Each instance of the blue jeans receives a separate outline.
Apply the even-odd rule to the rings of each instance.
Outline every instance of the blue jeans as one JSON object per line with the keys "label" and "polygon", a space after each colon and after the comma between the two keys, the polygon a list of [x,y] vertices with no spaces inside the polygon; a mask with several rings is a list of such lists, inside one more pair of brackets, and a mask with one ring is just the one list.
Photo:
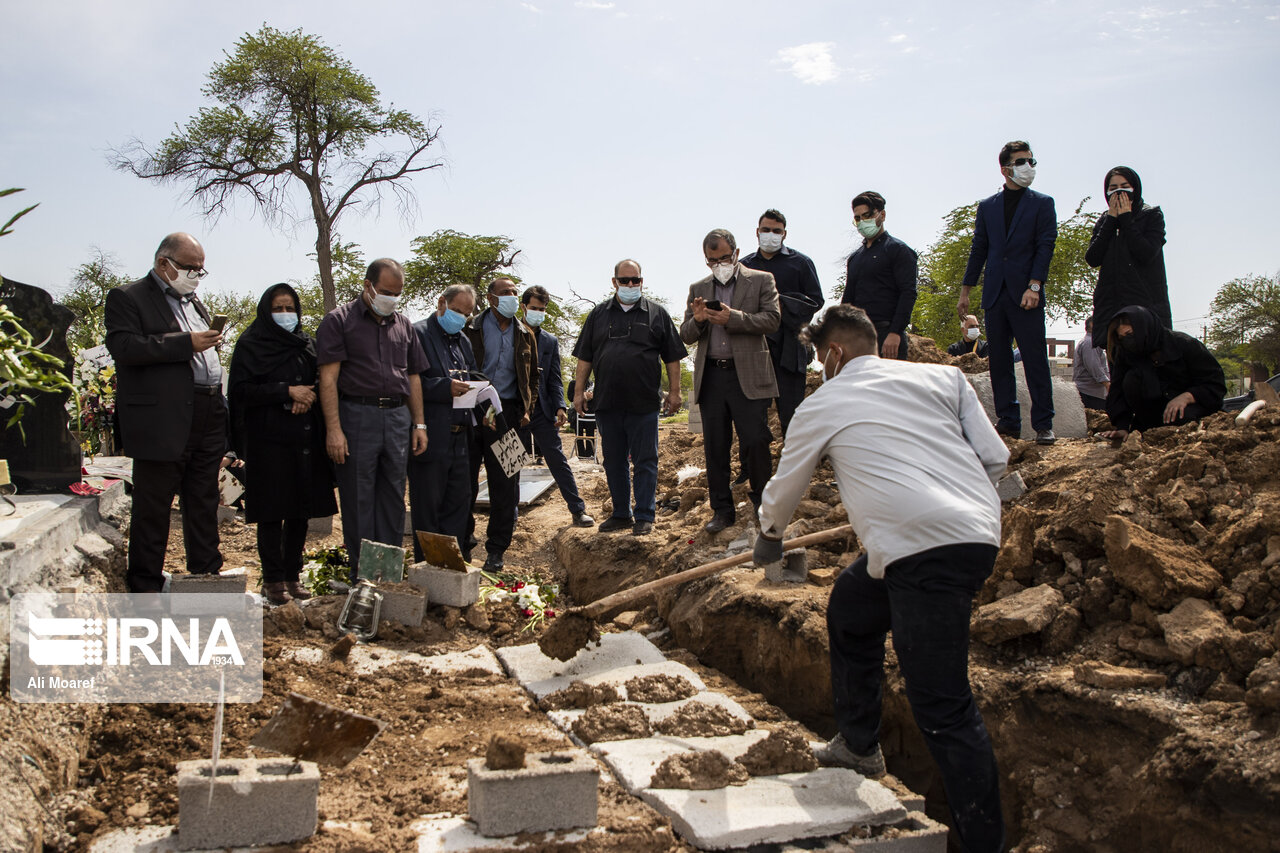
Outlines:
{"label": "blue jeans", "polygon": [[624,412],[596,412],[598,433],[602,442],[603,462],[613,505],[612,517],[628,518],[632,487],[631,466],[634,465],[634,521],[654,522],[658,468],[658,412],[639,414]]}
{"label": "blue jeans", "polygon": [[958,544],[935,548],[894,561],[886,569],[883,581],[869,577],[865,554],[841,574],[832,589],[827,612],[836,725],[855,754],[868,754],[879,742],[885,638],[890,629],[913,716],[940,771],[957,832],[965,850],[975,853],[1003,850],[1005,832],[998,787],[998,772],[991,742],[970,688],[968,677],[969,618],[973,598],[992,569],[998,549],[990,544]]}

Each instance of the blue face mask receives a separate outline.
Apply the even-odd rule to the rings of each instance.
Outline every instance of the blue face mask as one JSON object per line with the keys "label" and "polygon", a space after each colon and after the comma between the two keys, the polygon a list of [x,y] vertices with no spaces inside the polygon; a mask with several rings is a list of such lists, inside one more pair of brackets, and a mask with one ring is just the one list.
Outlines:
{"label": "blue face mask", "polygon": [[545,311],[526,309],[525,314],[525,322],[532,327],[537,328],[544,322],[546,315]]}
{"label": "blue face mask", "polygon": [[466,317],[459,312],[446,308],[443,315],[438,316],[438,322],[445,333],[451,335],[459,333],[465,325],[466,321]]}
{"label": "blue face mask", "polygon": [[518,297],[514,294],[506,294],[498,297],[498,303],[495,310],[506,319],[514,318],[518,310],[519,304]]}
{"label": "blue face mask", "polygon": [[299,318],[297,314],[292,312],[276,312],[272,314],[272,318],[276,324],[283,328],[287,331],[292,332],[297,328],[299,322]]}
{"label": "blue face mask", "polygon": [[617,288],[617,297],[621,303],[629,305],[638,302],[641,297],[642,289],[642,285],[628,286],[619,285]]}

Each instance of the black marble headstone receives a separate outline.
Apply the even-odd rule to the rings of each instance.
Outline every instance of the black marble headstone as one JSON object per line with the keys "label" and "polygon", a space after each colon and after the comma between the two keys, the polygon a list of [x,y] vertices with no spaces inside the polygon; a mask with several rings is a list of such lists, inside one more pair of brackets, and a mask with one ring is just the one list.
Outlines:
{"label": "black marble headstone", "polygon": [[[10,413],[0,409],[0,458],[8,461],[11,479],[20,493],[65,493],[70,485],[81,480],[82,450],[69,430],[69,416],[65,408],[70,392],[32,394],[36,402],[27,408],[21,421],[22,427],[2,428]],[[38,343],[48,339],[41,350],[64,360],[64,375],[70,379],[74,364],[66,339],[66,332],[75,315],[70,309],[54,303],[50,294],[42,289],[5,278],[0,285],[0,301],[16,315]]]}

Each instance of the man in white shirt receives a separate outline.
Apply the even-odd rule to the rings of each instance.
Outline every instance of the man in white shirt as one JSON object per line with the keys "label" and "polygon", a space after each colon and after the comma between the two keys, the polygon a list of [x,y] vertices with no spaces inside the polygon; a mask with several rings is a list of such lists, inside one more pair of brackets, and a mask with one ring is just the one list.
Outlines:
{"label": "man in white shirt", "polygon": [[829,457],[851,523],[866,552],[837,578],[827,609],[837,736],[815,752],[822,763],[850,767],[869,777],[885,773],[879,740],[885,636],[891,631],[912,712],[940,769],[958,835],[967,851],[1000,851],[1005,837],[994,752],[968,682],[968,630],[972,599],[991,572],[1000,544],[1000,502],[993,485],[1005,468],[1009,454],[961,372],[954,367],[879,359],[876,327],[861,309],[842,304],[828,310],[804,332],[823,365],[825,383],[801,404],[792,422],[777,470],[763,493],[755,560],[757,566],[781,560],[783,533],[822,458]]}

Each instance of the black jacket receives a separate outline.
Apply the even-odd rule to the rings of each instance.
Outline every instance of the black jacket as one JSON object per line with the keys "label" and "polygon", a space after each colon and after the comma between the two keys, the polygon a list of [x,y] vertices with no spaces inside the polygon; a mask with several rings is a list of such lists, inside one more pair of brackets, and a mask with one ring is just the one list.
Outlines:
{"label": "black jacket", "polygon": [[1140,306],[1123,306],[1116,314],[1124,314],[1135,329],[1133,333],[1139,344],[1137,353],[1114,343],[1108,353],[1111,359],[1111,383],[1105,406],[1112,423],[1117,429],[1143,429],[1159,424],[1140,423],[1139,410],[1154,401],[1164,404],[1185,391],[1191,393],[1197,403],[1209,413],[1221,410],[1226,390],[1223,369],[1201,341],[1189,335],[1163,328],[1149,310]]}
{"label": "black jacket", "polygon": [[466,334],[460,333],[458,342],[465,364],[459,368],[453,366],[449,351],[446,334],[440,325],[438,317],[435,313],[413,325],[430,367],[420,374],[425,421],[427,425],[428,449],[418,457],[410,456],[410,464],[437,461],[453,452],[449,437],[451,429],[455,424],[466,426],[471,423],[469,411],[454,409],[451,370],[466,370],[478,375],[479,371],[470,340]]}
{"label": "black jacket", "polygon": [[1135,191],[1132,195],[1133,211],[1117,217],[1104,213],[1095,224],[1086,259],[1090,266],[1100,269],[1093,301],[1093,342],[1096,347],[1106,348],[1109,325],[1124,306],[1139,305],[1150,310],[1165,329],[1173,328],[1163,251],[1165,241],[1165,224],[1161,208],[1143,204],[1141,193],[1141,182],[1135,172],[1125,169]]}

